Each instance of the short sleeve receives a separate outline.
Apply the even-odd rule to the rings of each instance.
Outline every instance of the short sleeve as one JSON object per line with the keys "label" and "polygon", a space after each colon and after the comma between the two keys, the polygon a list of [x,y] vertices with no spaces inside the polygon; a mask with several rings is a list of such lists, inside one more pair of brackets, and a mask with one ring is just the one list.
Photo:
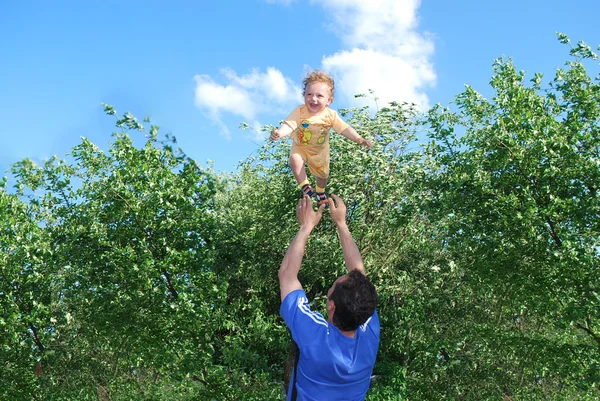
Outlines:
{"label": "short sleeve", "polygon": [[380,334],[380,324],[377,311],[375,310],[373,314],[366,322],[362,324],[359,328],[362,332],[367,333],[372,335],[379,340]]}
{"label": "short sleeve", "polygon": [[294,130],[298,127],[298,121],[300,121],[301,120],[300,115],[300,109],[301,105],[292,111],[292,112],[284,121],[284,123],[288,125]]}
{"label": "short sleeve", "polygon": [[339,134],[349,127],[349,124],[348,124],[344,121],[343,120],[335,110],[331,110],[332,116],[331,115],[332,121],[331,125],[335,132]]}
{"label": "short sleeve", "polygon": [[280,308],[280,313],[292,333],[292,337],[299,347],[302,347],[317,340],[320,336],[319,333],[327,333],[328,329],[328,321],[319,313],[311,310],[305,292],[299,289],[289,293],[283,301]]}

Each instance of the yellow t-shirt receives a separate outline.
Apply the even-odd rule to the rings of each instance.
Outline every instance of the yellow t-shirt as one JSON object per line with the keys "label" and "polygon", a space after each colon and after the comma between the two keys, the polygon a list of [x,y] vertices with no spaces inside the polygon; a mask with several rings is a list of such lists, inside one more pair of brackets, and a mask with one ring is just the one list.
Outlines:
{"label": "yellow t-shirt", "polygon": [[326,107],[318,114],[311,116],[305,105],[300,105],[283,121],[293,129],[292,138],[296,144],[306,146],[310,145],[317,146],[323,146],[329,142],[329,134],[332,127],[336,132],[340,133],[350,126],[338,116],[336,111]]}
{"label": "yellow t-shirt", "polygon": [[340,133],[350,126],[342,120],[335,111],[326,107],[319,113],[313,116],[309,113],[306,106],[303,105],[296,108],[284,122],[293,129],[292,136],[293,142],[290,154],[297,154],[306,162],[311,173],[317,177],[326,179],[329,175],[330,164],[329,139],[331,128]]}

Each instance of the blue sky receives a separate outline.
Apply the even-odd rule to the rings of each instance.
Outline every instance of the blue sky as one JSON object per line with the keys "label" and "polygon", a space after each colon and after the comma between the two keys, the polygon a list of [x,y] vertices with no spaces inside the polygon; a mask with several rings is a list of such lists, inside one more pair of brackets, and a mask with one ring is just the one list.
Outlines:
{"label": "blue sky", "polygon": [[106,150],[114,128],[114,119],[103,114],[101,103],[112,104],[120,113],[129,111],[141,119],[147,116],[165,132],[173,133],[184,151],[203,165],[212,160],[217,171],[232,171],[264,141],[257,132],[238,130],[240,121],[256,126],[278,123],[300,102],[301,81],[308,68],[328,69],[336,80],[336,97],[331,107],[338,108],[360,105],[353,95],[373,88],[382,101],[416,101],[424,110],[436,103],[447,104],[469,84],[486,96],[494,58],[504,55],[512,57],[516,65],[530,76],[541,71],[550,80],[555,67],[565,63],[568,49],[557,41],[555,31],[566,33],[574,43],[582,39],[595,50],[600,43],[600,31],[597,26],[600,4],[597,0],[514,0],[492,1],[470,0],[319,0],[232,0],[210,1],[106,0],[101,2],[73,0],[44,1],[5,0],[0,3],[0,175],[4,175],[11,164],[26,157],[39,163],[54,154],[62,157],[85,136]]}

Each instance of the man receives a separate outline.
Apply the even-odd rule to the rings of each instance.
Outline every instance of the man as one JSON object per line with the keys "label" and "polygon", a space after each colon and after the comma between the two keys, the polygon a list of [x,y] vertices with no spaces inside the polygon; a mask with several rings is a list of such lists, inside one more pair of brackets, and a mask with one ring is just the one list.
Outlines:
{"label": "man", "polygon": [[298,279],[298,274],[309,235],[320,220],[325,206],[321,205],[317,213],[313,210],[310,198],[306,194],[298,203],[296,213],[300,226],[299,232],[290,245],[282,262],[279,272],[280,289],[282,303],[280,312],[291,332],[293,340],[298,344],[300,355],[289,386],[287,399],[328,401],[337,400],[351,401],[364,399],[368,390],[379,343],[380,324],[375,308],[378,300],[375,288],[366,276],[362,258],[346,224],[346,205],[337,195],[331,195],[330,210],[331,218],[336,224],[348,273],[336,279],[327,294],[327,320],[319,313],[311,311],[306,296]]}

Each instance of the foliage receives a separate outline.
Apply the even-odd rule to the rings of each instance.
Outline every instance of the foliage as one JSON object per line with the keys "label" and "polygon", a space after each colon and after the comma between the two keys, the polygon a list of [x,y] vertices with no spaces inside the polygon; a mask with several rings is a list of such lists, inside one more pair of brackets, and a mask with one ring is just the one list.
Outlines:
{"label": "foliage", "polygon": [[[211,172],[204,171],[169,144],[157,145],[157,127],[151,127],[146,146],[136,149],[127,133],[117,133],[107,155],[86,139],[72,151],[73,163],[51,158],[40,168],[27,159],[15,165],[13,171],[19,180],[17,194],[25,200],[20,203],[14,195],[1,194],[9,201],[4,216],[14,215],[13,220],[2,219],[6,235],[2,281],[2,307],[11,319],[8,349],[14,354],[15,339],[19,337],[23,356],[14,363],[31,379],[22,392],[44,398],[84,399],[105,393],[112,398],[119,398],[119,389],[161,379],[164,384],[192,376],[188,386],[206,387],[206,375],[195,366],[212,366],[212,352],[208,340],[219,323],[216,311],[223,299],[221,286],[210,269],[210,230],[213,220],[214,179]],[[136,120],[127,114],[116,124],[121,127],[142,129]],[[3,382],[1,391],[9,398],[13,387]],[[33,366],[40,363],[36,381]]]}
{"label": "foliage", "polygon": [[[588,395],[597,398],[600,378],[599,272],[598,268],[599,154],[600,85],[587,75],[583,62],[597,57],[585,44],[579,43],[570,53],[576,59],[557,70],[555,78],[544,89],[541,74],[536,74],[528,87],[524,81],[524,72],[516,69],[510,60],[498,59],[494,65],[495,74],[490,83],[496,94],[488,101],[470,87],[456,99],[457,112],[438,106],[431,110],[427,120],[430,136],[427,152],[435,163],[437,172],[428,177],[430,216],[447,224],[447,248],[455,262],[464,268],[466,284],[478,287],[478,293],[486,296],[473,308],[485,308],[485,316],[468,318],[474,324],[457,339],[464,346],[453,358],[457,363],[498,366],[497,380],[503,387],[489,393],[489,398],[530,396],[542,398],[550,393],[554,399]],[[472,337],[470,344],[462,339],[466,333]],[[561,40],[568,43],[565,35],[560,35]]]}
{"label": "foliage", "polygon": [[[468,86],[450,107],[437,106],[420,116],[411,105],[393,103],[372,113],[368,108],[339,111],[359,133],[376,143],[369,152],[337,134],[332,136],[330,191],[348,202],[348,225],[364,257],[368,273],[379,291],[382,338],[368,400],[574,400],[598,399],[600,376],[600,304],[598,270],[600,143],[600,84],[583,67],[597,56],[582,41],[570,49],[572,58],[545,87],[539,73],[528,84],[509,59],[496,60],[490,101]],[[197,164],[176,147],[175,137],[159,137],[159,129],[126,113],[115,121],[118,128],[106,153],[85,138],[64,160],[54,157],[39,166],[27,159],[12,166],[17,182],[11,192],[6,178],[0,184],[0,399],[199,400],[280,400],[290,336],[278,313],[280,302],[276,271],[297,228],[293,209],[300,193],[288,165],[289,141],[267,142],[234,173],[218,174]],[[315,310],[322,310],[327,289],[346,270],[334,226],[327,213],[310,237],[300,278]],[[105,105],[106,114],[117,116],[113,106]],[[133,145],[147,131],[143,146]],[[418,136],[429,137],[421,149]],[[559,41],[569,45],[568,37],[559,35]]]}

